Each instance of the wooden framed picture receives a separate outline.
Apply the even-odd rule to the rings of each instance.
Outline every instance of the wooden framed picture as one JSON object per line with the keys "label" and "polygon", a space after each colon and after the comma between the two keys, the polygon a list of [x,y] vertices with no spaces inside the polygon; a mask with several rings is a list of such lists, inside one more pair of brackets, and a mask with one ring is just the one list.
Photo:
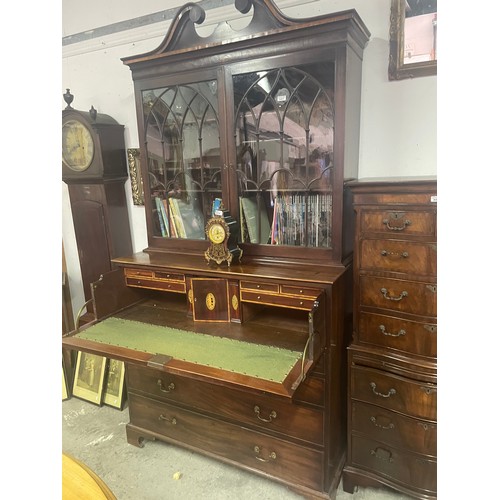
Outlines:
{"label": "wooden framed picture", "polygon": [[121,410],[124,404],[126,391],[124,390],[125,380],[125,362],[113,359],[109,359],[108,366],[107,378],[104,391],[104,404],[117,408]]}
{"label": "wooden framed picture", "polygon": [[73,395],[80,398],[96,404],[101,405],[104,393],[104,383],[107,365],[107,358],[100,356],[79,351],[78,353],[73,388]]}

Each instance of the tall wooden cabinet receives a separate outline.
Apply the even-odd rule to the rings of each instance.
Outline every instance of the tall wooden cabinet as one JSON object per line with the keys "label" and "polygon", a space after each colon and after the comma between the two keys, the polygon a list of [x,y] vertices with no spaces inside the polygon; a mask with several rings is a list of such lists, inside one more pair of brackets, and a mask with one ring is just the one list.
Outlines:
{"label": "tall wooden cabinet", "polygon": [[[148,438],[181,445],[280,482],[310,498],[329,498],[339,484],[346,453],[346,344],[352,329],[351,271],[353,210],[346,182],[357,177],[362,54],[370,33],[354,10],[302,20],[285,17],[270,0],[235,0],[235,8],[251,17],[245,28],[237,32],[224,22],[209,37],[198,36],[196,25],[202,23],[206,14],[198,4],[190,3],[180,9],[161,45],[150,53],[124,58],[131,70],[135,91],[149,247],[142,252],[112,259],[117,268],[91,285],[97,320],[64,338],[65,346],[125,360],[130,416],[126,434],[130,443],[141,447]],[[218,265],[204,261],[208,243],[205,227],[220,200],[237,224],[242,258]]]}
{"label": "tall wooden cabinet", "polygon": [[436,498],[437,432],[437,233],[436,221],[437,203],[436,181],[431,179],[395,179],[358,181],[351,184],[356,215],[356,234],[354,256],[354,337],[348,353],[349,374],[348,458],[343,477],[344,490],[353,492],[355,486],[387,486],[414,497],[424,499]]}

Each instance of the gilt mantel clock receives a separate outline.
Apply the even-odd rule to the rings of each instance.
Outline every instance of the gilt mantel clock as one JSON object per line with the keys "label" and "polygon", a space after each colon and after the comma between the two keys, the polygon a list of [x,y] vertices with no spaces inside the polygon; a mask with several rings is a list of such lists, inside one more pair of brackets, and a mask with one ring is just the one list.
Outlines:
{"label": "gilt mantel clock", "polygon": [[227,262],[228,267],[232,263],[233,259],[241,260],[242,252],[237,243],[238,237],[238,226],[236,220],[232,218],[228,211],[221,207],[207,222],[205,230],[210,244],[205,253],[205,257],[208,263],[214,262],[220,265],[223,262]]}
{"label": "gilt mantel clock", "polygon": [[[127,175],[126,151],[124,141],[124,127],[116,122],[112,117],[97,112],[92,105],[88,113],[71,108],[73,98],[68,89],[64,96],[67,106],[62,112],[62,179],[68,186],[73,221],[80,263],[85,298],[87,302],[91,297],[90,283],[98,280],[102,273],[112,270],[111,259],[128,254],[132,252],[131,234],[124,185]],[[86,310],[91,313],[93,308],[89,305]],[[86,319],[84,314],[82,321]]]}

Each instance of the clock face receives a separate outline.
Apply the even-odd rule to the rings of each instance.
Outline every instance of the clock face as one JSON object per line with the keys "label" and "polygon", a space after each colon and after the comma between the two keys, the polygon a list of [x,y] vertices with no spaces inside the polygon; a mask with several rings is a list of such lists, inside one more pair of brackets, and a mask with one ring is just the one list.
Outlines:
{"label": "clock face", "polygon": [[69,120],[63,124],[62,131],[62,160],[67,167],[77,172],[81,172],[87,169],[92,162],[94,154],[94,144],[91,133],[85,125],[76,120]]}
{"label": "clock face", "polygon": [[211,242],[215,244],[219,244],[223,242],[226,236],[226,232],[224,227],[219,223],[215,223],[210,226],[208,233],[209,238]]}

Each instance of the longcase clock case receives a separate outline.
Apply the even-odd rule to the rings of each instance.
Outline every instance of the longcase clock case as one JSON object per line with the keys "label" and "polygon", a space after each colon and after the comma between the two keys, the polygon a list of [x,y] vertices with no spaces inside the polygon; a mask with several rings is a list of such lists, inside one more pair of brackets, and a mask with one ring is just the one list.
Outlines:
{"label": "longcase clock case", "polygon": [[[370,34],[355,10],[305,19],[293,19],[280,12],[271,0],[235,0],[235,7],[250,18],[245,28],[236,32],[226,22],[219,25],[209,37],[198,36],[196,25],[204,22],[205,12],[198,4],[188,3],[178,11],[160,47],[148,53],[125,58],[123,62],[131,69],[135,91],[149,246],[141,252],[112,259],[117,268],[92,285],[96,321],[63,338],[64,345],[126,361],[130,423],[126,426],[129,443],[140,446],[149,438],[179,444],[277,481],[310,498],[330,498],[338,486],[346,454],[346,346],[352,330],[351,277],[353,212],[346,181],[357,177],[362,54]],[[238,245],[243,251],[241,259],[219,265],[203,257],[209,245],[204,228],[220,200],[238,225]]]}

